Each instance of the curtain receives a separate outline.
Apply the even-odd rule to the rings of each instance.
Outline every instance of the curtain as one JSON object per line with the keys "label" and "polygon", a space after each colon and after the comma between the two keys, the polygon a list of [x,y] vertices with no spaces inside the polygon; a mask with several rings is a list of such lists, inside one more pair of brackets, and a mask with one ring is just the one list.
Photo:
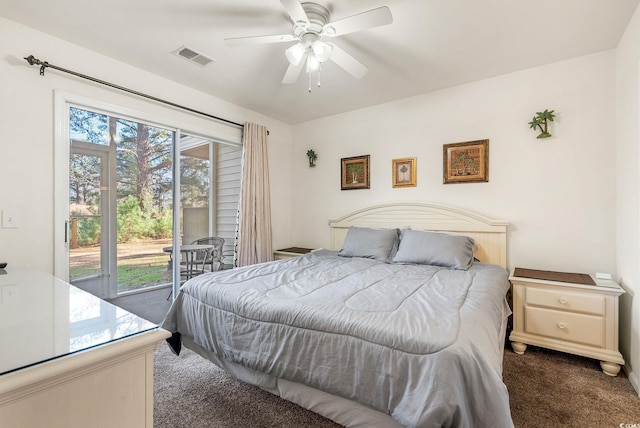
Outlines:
{"label": "curtain", "polygon": [[244,266],[273,260],[272,235],[269,178],[267,147],[267,129],[263,126],[247,122],[244,126],[243,137],[243,162],[240,219],[238,253],[238,266]]}

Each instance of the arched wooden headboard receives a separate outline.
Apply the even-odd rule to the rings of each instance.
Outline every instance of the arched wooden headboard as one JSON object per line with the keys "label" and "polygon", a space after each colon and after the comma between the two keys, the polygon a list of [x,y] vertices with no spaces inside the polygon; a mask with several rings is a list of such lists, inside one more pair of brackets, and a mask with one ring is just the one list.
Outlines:
{"label": "arched wooden headboard", "polygon": [[423,230],[444,232],[469,236],[475,240],[476,244],[475,256],[481,261],[498,265],[506,268],[507,240],[507,221],[491,219],[474,212],[454,207],[439,204],[420,202],[396,202],[385,204],[376,205],[355,211],[337,219],[328,221],[331,228],[331,249],[338,250],[342,247],[349,226],[377,228],[410,228],[416,230]]}

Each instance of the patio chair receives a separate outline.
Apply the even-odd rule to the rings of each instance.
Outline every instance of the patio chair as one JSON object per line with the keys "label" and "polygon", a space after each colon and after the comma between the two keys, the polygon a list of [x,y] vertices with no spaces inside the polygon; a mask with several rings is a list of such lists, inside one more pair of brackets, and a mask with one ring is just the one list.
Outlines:
{"label": "patio chair", "polygon": [[235,260],[235,253],[233,249],[230,250],[224,251],[223,250],[220,266],[220,270],[230,269],[234,268]]}
{"label": "patio chair", "polygon": [[213,272],[219,270],[222,264],[223,248],[225,240],[220,237],[205,237],[193,241],[192,244],[213,245],[214,249],[208,250],[196,251],[196,260],[203,263],[205,265],[209,265],[209,270]]}

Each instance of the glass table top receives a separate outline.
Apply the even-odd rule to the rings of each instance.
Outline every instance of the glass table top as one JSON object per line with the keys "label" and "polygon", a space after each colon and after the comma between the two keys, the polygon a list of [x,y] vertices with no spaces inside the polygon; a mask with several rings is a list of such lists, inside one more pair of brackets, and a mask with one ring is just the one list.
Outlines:
{"label": "glass table top", "polygon": [[0,374],[4,374],[40,363],[155,329],[156,325],[125,310],[109,303],[48,274],[25,268],[10,268],[0,271],[0,341],[3,345],[3,351],[0,357]]}

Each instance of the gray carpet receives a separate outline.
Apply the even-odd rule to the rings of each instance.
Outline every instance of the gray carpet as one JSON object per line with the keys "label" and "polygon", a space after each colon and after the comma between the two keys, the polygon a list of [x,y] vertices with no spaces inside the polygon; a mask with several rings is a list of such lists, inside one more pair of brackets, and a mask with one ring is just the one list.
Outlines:
{"label": "gray carpet", "polygon": [[[601,372],[598,361],[530,346],[524,355],[517,355],[507,347],[504,354],[503,379],[509,391],[512,416],[516,427],[580,427],[618,427],[622,424],[640,424],[640,399],[622,372],[614,379]],[[164,344],[155,354],[155,428],[254,427],[336,427],[334,423],[260,389],[238,381],[195,353],[185,349],[178,358]],[[112,302],[157,324],[162,320],[170,303],[166,299],[170,289],[115,299]]]}
{"label": "gray carpet", "polygon": [[160,324],[164,318],[171,304],[171,287],[165,287],[143,292],[135,293],[126,295],[109,300],[109,302],[156,324]]}
{"label": "gray carpet", "polygon": [[167,346],[163,346],[155,353],[154,414],[154,428],[203,428],[207,427],[230,428],[339,427],[331,421],[276,396],[257,387],[240,382],[198,355],[184,348],[179,357],[174,355]]}
{"label": "gray carpet", "polygon": [[565,427],[588,428],[605,427],[618,427],[622,424],[640,424],[640,399],[628,380],[622,372],[616,377],[610,377],[602,372],[598,361],[568,354],[529,346],[524,355],[516,355],[508,346],[505,350],[503,364],[503,379],[509,391],[512,417],[517,428]]}

